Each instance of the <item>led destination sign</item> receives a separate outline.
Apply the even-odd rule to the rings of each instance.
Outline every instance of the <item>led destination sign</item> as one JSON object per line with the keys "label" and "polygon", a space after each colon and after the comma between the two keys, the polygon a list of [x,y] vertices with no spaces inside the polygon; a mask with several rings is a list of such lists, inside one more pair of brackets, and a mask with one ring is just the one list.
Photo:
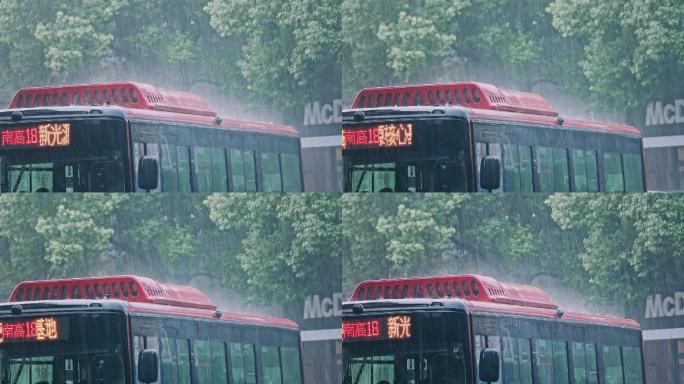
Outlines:
{"label": "led destination sign", "polygon": [[67,123],[62,124],[46,124],[35,126],[31,126],[18,129],[11,129],[2,131],[0,141],[0,147],[7,148],[46,148],[65,147],[71,145],[71,125]]}
{"label": "led destination sign", "polygon": [[410,339],[412,336],[412,320],[410,316],[395,316],[381,319],[371,319],[360,321],[343,321],[342,337],[343,341],[386,340],[397,340]]}
{"label": "led destination sign", "polygon": [[413,124],[409,123],[399,123],[397,124],[386,124],[368,127],[361,129],[343,129],[342,145],[343,149],[360,148],[390,148],[409,147],[413,145]]}
{"label": "led destination sign", "polygon": [[0,344],[11,342],[29,342],[36,341],[38,342],[62,340],[66,338],[66,330],[62,329],[62,325],[61,321],[55,318],[48,317],[31,320],[23,322],[0,322]]}

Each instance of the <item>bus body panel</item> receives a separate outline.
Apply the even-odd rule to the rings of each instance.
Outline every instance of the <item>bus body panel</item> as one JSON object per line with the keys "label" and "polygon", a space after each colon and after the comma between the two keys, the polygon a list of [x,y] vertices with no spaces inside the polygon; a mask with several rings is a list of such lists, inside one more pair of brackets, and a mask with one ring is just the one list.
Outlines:
{"label": "bus body panel", "polygon": [[[496,156],[502,161],[502,171],[510,171],[514,176],[507,176],[502,172],[502,191],[519,192],[571,192],[614,191],[642,192],[646,190],[643,145],[639,132],[632,127],[575,120],[560,120],[554,117],[497,111],[479,110],[456,107],[396,107],[392,109],[370,109],[345,111],[343,126],[345,132],[372,125],[419,121],[427,121],[438,118],[467,120],[470,149],[463,166],[468,170],[468,191],[478,191],[479,162],[484,155]],[[355,191],[353,171],[364,164],[404,161],[410,152],[406,150],[356,147],[343,149],[345,192]],[[548,161],[548,150],[554,150],[558,159],[552,159],[551,171],[540,162]],[[515,152],[507,156],[502,150],[503,144]],[[610,161],[610,173],[605,172],[604,157]],[[556,179],[555,185],[548,185],[551,179]],[[509,181],[507,177],[523,179]],[[518,188],[521,183],[525,188]]]}
{"label": "bus body panel", "polygon": [[[182,172],[187,172],[187,184],[183,178],[183,192],[271,191],[303,192],[303,181],[300,138],[296,130],[288,126],[220,118],[213,116],[198,115],[152,110],[143,110],[104,106],[100,107],[56,107],[0,111],[0,130],[11,129],[18,130],[23,126],[61,122],[97,121],[111,119],[123,122],[120,144],[122,176],[122,188],[98,190],[93,177],[107,178],[106,168],[91,176],[90,169],[72,171],[69,164],[66,173],[68,179],[73,172],[81,187],[72,188],[70,179],[45,189],[67,192],[75,191],[106,192],[136,191],[136,175],[138,159],[143,155],[159,155],[159,148],[153,148],[148,152],[144,144],[146,139],[158,147],[164,143],[177,145],[187,148],[187,154],[180,152],[185,161]],[[0,158],[8,158],[1,163],[13,164],[15,175],[26,169],[32,172],[23,180],[44,177],[41,173],[52,170],[39,163],[28,167],[20,162],[31,161],[32,156],[21,160],[15,158],[17,154],[28,151],[38,152],[38,148],[5,147],[4,142],[0,150]],[[251,165],[245,165],[244,175],[238,175],[238,180],[253,177],[255,183],[236,182],[231,170],[231,158],[230,149],[240,149],[246,151],[239,158],[252,156]],[[49,166],[59,170],[63,162],[69,162],[67,158],[61,158],[57,149],[41,149],[42,153],[50,153],[55,164]],[[106,132],[99,132],[87,140],[109,142]],[[9,172],[6,168],[4,179],[8,180],[4,190],[12,191],[10,184],[20,184],[9,181]],[[213,160],[217,156],[217,150],[224,150],[225,161]],[[63,178],[63,171],[53,171],[56,179]],[[20,121],[14,121],[13,114],[21,116]],[[160,187],[163,180],[160,174]]]}
{"label": "bus body panel", "polygon": [[[505,377],[507,359],[511,358],[510,342],[529,344],[528,356],[539,356],[541,345],[558,347],[557,356],[565,356],[565,364],[542,355],[529,360],[529,383],[543,383],[539,375],[567,371],[568,377],[564,383],[577,383],[573,376],[581,374],[582,366],[573,362],[573,348],[590,348],[585,345],[594,345],[597,382],[604,383],[606,375],[614,375],[616,366],[607,368],[603,358],[604,353],[619,351],[621,375],[629,370],[633,373],[628,384],[645,384],[644,355],[641,329],[635,321],[618,318],[571,312],[567,312],[560,319],[555,310],[540,308],[525,308],[512,305],[472,302],[456,299],[400,299],[391,300],[348,302],[343,305],[343,321],[355,322],[359,320],[380,318],[402,314],[417,314],[450,310],[466,314],[468,319],[468,348],[470,359],[468,383],[479,383],[477,376],[477,362],[480,350],[485,347],[493,347],[501,352],[502,376],[498,383],[521,382]],[[343,350],[348,351],[354,345],[354,341],[343,340]],[[358,304],[366,307],[362,314],[354,314],[353,307]],[[635,355],[631,353],[627,359],[627,352],[637,352],[640,362],[635,361]],[[388,343],[381,340],[367,343]],[[345,373],[346,371],[349,359],[345,359]],[[639,366],[640,371],[631,368],[635,365]],[[541,361],[545,364],[543,370],[539,365]]]}

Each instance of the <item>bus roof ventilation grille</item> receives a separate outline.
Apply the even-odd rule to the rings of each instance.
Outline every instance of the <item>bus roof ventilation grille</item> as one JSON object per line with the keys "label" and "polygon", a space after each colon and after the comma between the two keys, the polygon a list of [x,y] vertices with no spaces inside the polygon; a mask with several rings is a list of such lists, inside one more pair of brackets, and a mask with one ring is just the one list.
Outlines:
{"label": "bus roof ventilation grille", "polygon": [[472,82],[465,82],[461,83],[448,83],[381,87],[364,89],[358,94],[353,103],[352,108],[372,108],[418,106],[437,106],[458,105],[469,108],[513,112],[556,117],[560,114],[541,96],[533,93],[501,89],[491,84]]}
{"label": "bus roof ventilation grille", "polygon": [[81,85],[70,85],[30,88],[21,89],[12,100],[9,108],[31,108],[77,106],[92,106],[115,105],[132,109],[139,109],[207,116],[213,117],[217,115],[205,100],[198,96],[191,93],[159,89],[147,84],[130,82]]}
{"label": "bus roof ventilation grille", "polygon": [[351,300],[356,301],[381,300],[420,298],[436,299],[457,298],[473,301],[515,305],[530,307],[557,309],[558,307],[545,292],[536,287],[517,284],[503,283],[489,277],[474,275],[453,275],[451,276],[443,276],[385,280],[373,280],[360,283],[353,292]]}
{"label": "bus roof ventilation grille", "polygon": [[198,289],[191,287],[157,282],[149,278],[134,276],[114,276],[104,277],[22,282],[16,287],[10,297],[10,302],[41,301],[79,299],[89,299],[93,300],[110,299],[132,302],[214,310],[217,308],[206,295]]}

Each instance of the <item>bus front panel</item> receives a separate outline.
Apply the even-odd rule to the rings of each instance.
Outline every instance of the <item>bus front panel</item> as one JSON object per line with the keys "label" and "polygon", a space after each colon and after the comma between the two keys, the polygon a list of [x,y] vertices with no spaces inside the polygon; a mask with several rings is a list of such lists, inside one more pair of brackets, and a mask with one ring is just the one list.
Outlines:
{"label": "bus front panel", "polygon": [[124,315],[111,313],[82,313],[84,314],[14,316],[0,318],[1,339],[0,344],[0,382],[13,384],[58,383],[84,384],[88,383],[119,384],[128,383],[126,372],[127,368],[127,347]]}
{"label": "bus front panel", "polygon": [[469,142],[468,125],[464,118],[427,118],[344,125],[343,130],[343,148],[345,192],[466,192],[473,189],[474,182],[472,177],[471,150]]}
{"label": "bus front panel", "polygon": [[413,383],[465,384],[471,382],[469,378],[471,374],[468,349],[468,331],[466,314],[462,312],[432,311],[428,312],[410,312],[343,318],[343,329],[344,384]]}
{"label": "bus front panel", "polygon": [[30,121],[0,125],[0,163],[2,192],[124,192],[130,188],[130,176],[125,122],[121,119],[107,118],[88,118],[84,119],[69,119]]}

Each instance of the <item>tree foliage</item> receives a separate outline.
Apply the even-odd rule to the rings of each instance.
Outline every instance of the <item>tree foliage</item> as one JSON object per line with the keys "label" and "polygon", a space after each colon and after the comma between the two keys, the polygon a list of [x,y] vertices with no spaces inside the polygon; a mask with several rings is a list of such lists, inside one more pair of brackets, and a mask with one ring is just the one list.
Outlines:
{"label": "tree foliage", "polygon": [[288,106],[301,105],[312,100],[327,100],[320,97],[338,97],[341,78],[336,74],[337,63],[339,59],[340,0],[292,0],[275,2],[264,0],[253,1],[235,0],[211,0],[205,9],[211,16],[211,24],[220,35],[226,37],[238,37],[245,42],[242,48],[243,54],[239,61],[241,71],[251,90],[261,99],[273,102],[285,102]]}
{"label": "tree foliage", "polygon": [[153,195],[86,195],[67,196],[54,195],[37,198],[26,195],[0,195],[0,205],[17,208],[0,211],[0,258],[4,265],[0,290],[7,293],[21,280],[113,274],[138,274],[166,281],[188,284],[197,276],[209,277],[250,300],[276,305],[290,303],[310,294],[339,290],[339,260],[339,208],[336,195],[249,196]]}
{"label": "tree foliage", "polygon": [[594,105],[615,108],[645,104],[658,96],[680,90],[672,80],[684,76],[684,7],[676,0],[657,1],[529,0],[514,1],[500,0],[378,0],[371,3],[359,0],[342,0],[343,94],[348,101],[360,88],[400,83],[472,80],[491,82],[530,91],[541,85],[548,85],[591,101]]}
{"label": "tree foliage", "polygon": [[461,0],[457,1],[437,0],[410,0],[365,2],[357,0],[342,0],[343,30],[343,81],[345,98],[349,98],[362,87],[420,81],[436,81],[475,80],[509,84],[529,90],[542,83],[551,83],[562,88],[580,92],[584,83],[578,62],[581,57],[580,47],[574,41],[564,38],[553,28],[551,16],[545,11],[549,1],[539,0],[509,1]]}
{"label": "tree foliage", "polygon": [[151,82],[159,86],[193,90],[198,86],[245,101],[254,109],[275,107],[282,110],[303,105],[303,101],[331,99],[338,96],[341,79],[336,73],[339,49],[339,5],[335,1],[291,0],[278,2],[229,0],[40,0],[34,1],[0,0],[0,64],[0,95],[7,101],[19,87],[64,83],[127,80]]}
{"label": "tree foliage", "polygon": [[615,0],[603,1],[581,0],[554,0],[548,8],[553,17],[553,24],[565,37],[576,38],[583,43],[584,53],[581,64],[583,72],[589,82],[591,89],[605,100],[614,100],[615,104],[627,103],[632,105],[643,103],[650,100],[672,86],[672,80],[684,76],[684,8],[679,0]]}
{"label": "tree foliage", "polygon": [[306,293],[325,292],[335,292],[339,290],[341,267],[339,263],[341,238],[339,196],[334,194],[309,194],[263,195],[257,198],[249,194],[219,194],[208,197],[206,204],[210,210],[210,216],[219,228],[240,237],[240,251],[234,256],[247,277],[246,283],[253,297],[276,302],[290,302]]}
{"label": "tree foliage", "polygon": [[650,291],[662,288],[668,283],[682,281],[678,273],[684,268],[684,197],[678,194],[668,195],[631,194],[627,195],[558,195],[550,197],[548,203],[552,208],[552,216],[562,229],[580,231],[582,239],[582,249],[577,255],[590,279],[590,293],[597,298],[623,302],[627,299],[641,298]]}
{"label": "tree foliage", "polygon": [[677,195],[563,195],[512,195],[456,195],[392,196],[353,195],[344,197],[342,205],[343,261],[343,289],[348,292],[359,282],[365,279],[473,272],[500,277],[518,282],[534,284],[539,276],[550,277],[598,302],[634,299],[663,283],[679,281],[675,273],[684,267],[681,255],[684,251],[684,198]]}

